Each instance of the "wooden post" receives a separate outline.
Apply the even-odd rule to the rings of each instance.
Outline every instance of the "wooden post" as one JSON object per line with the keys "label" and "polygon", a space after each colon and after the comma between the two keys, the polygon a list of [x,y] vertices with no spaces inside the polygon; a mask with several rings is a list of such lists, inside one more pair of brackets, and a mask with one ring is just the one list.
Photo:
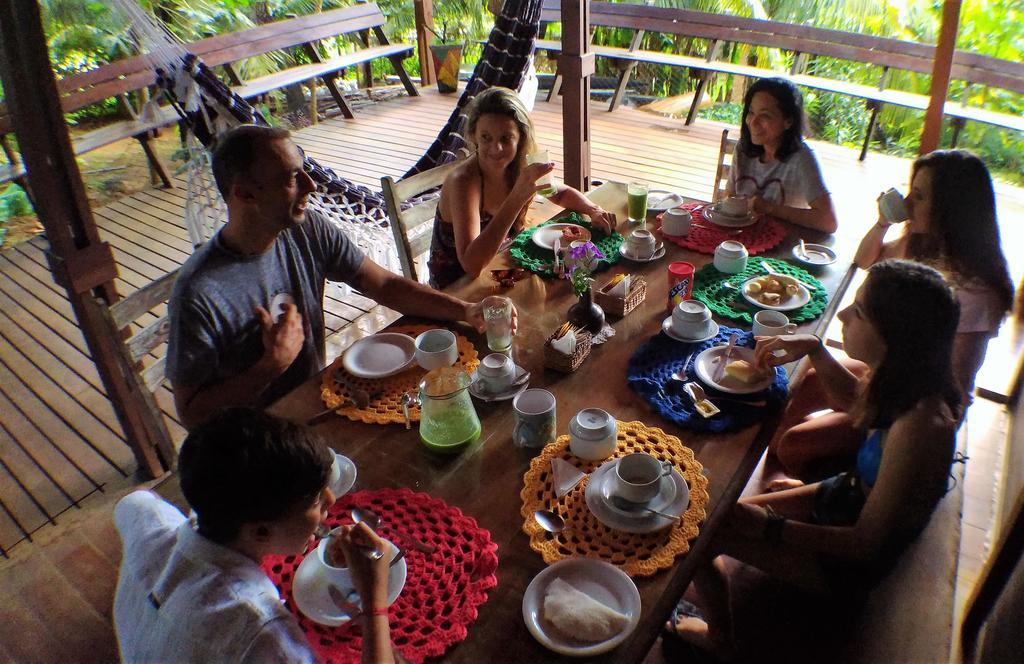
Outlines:
{"label": "wooden post", "polygon": [[114,284],[117,268],[110,246],[100,240],[73,152],[51,66],[37,2],[18,0],[0,0],[0,74],[12,122],[26,168],[36,210],[50,245],[47,255],[56,281],[65,288],[105,389],[143,473],[156,478],[173,465],[173,448],[168,441],[157,440],[152,425],[153,415],[144,404],[144,400],[119,367],[118,356],[121,339],[104,321],[102,307],[119,299]]}
{"label": "wooden post", "polygon": [[594,55],[590,52],[589,27],[589,0],[561,0],[561,13],[563,29],[562,44],[563,48],[558,60],[559,71],[563,77],[563,151],[565,183],[581,191],[588,191],[590,183],[589,97],[590,93],[590,76],[595,72]]}
{"label": "wooden post", "polygon": [[433,58],[429,48],[433,35],[433,15],[432,0],[414,0],[414,10],[417,41],[417,49],[420,66],[421,86],[432,85],[436,80],[433,63]]}
{"label": "wooden post", "polygon": [[943,118],[943,111],[947,96],[959,24],[959,18],[962,0],[944,0],[942,20],[938,42],[936,46],[933,64],[929,103],[925,116],[925,120],[920,143],[920,154],[924,155],[939,148]]}

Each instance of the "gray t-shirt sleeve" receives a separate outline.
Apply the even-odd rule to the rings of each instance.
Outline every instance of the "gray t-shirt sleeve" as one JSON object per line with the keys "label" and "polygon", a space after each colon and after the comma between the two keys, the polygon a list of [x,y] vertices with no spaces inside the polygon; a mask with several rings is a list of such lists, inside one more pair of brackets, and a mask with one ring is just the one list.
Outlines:
{"label": "gray t-shirt sleeve", "polygon": [[352,242],[344,231],[317,212],[309,212],[308,217],[308,222],[314,245],[319,253],[325,269],[325,276],[332,281],[342,281],[350,283],[365,259],[365,254]]}
{"label": "gray t-shirt sleeve", "polygon": [[804,145],[802,149],[793,155],[796,177],[792,185],[799,187],[808,205],[822,196],[828,194],[818,162],[813,152],[808,146]]}

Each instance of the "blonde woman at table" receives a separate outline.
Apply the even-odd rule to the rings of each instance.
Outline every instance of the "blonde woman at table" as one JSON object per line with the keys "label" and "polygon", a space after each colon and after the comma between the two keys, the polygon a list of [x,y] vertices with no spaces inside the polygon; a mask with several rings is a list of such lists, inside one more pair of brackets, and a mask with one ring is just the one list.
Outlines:
{"label": "blonde woman at table", "polygon": [[[887,261],[872,267],[853,304],[840,312],[845,350],[869,368],[860,379],[829,354],[819,338],[809,335],[780,336],[758,341],[754,360],[764,368],[808,357],[832,397],[843,404],[867,432],[853,469],[822,482],[739,500],[713,545],[715,553],[739,559],[805,591],[852,599],[896,561],[904,548],[924,528],[946,490],[961,399],[949,362],[959,310],[951,288],[936,270],[907,261]],[[727,656],[734,653],[725,562],[718,557],[694,577],[702,612],[682,601],[668,628],[682,640]]]}
{"label": "blonde woman at table", "polygon": [[992,181],[987,168],[980,158],[964,150],[940,150],[918,158],[912,168],[911,189],[905,200],[908,217],[903,233],[897,238],[885,241],[892,224],[880,212],[878,220],[861,241],[855,256],[856,265],[865,270],[878,261],[888,258],[904,258],[928,264],[942,272],[954,287],[960,304],[961,314],[954,347],[953,372],[964,393],[967,404],[971,401],[975,376],[983,363],[989,340],[996,335],[1004,317],[1013,305],[1014,291],[1001,245]]}
{"label": "blonde woman at table", "polygon": [[735,150],[726,190],[726,196],[742,196],[750,199],[752,210],[826,233],[834,233],[838,227],[830,195],[825,186],[818,163],[813,152],[802,139],[805,122],[802,95],[794,84],[780,77],[757,80],[745,93],[740,137]]}
{"label": "blonde woman at table", "polygon": [[[514,91],[500,87],[492,87],[480,93],[469,106],[465,137],[477,151],[450,174],[443,185],[434,224],[429,261],[430,284],[441,290],[465,274],[477,277],[496,255],[505,240],[522,230],[528,209],[536,194],[548,186],[536,182],[555,168],[552,163],[527,163],[527,157],[536,150],[534,126],[523,103]],[[616,228],[616,217],[592,202],[580,191],[559,183],[548,199],[564,208],[589,216],[593,224],[610,233]]]}

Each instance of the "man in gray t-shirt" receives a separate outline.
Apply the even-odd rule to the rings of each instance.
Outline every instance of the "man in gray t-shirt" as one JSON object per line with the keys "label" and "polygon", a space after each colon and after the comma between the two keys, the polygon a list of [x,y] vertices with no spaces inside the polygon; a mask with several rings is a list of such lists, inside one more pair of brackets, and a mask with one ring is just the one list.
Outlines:
{"label": "man in gray t-shirt", "polygon": [[463,320],[483,330],[481,305],[472,304],[391,273],[364,256],[340,230],[316,212],[307,211],[308,196],[316,187],[303,168],[303,156],[285,130],[243,125],[220,138],[213,157],[214,176],[228,207],[228,222],[220,232],[192,255],[182,268],[169,304],[171,330],[167,358],[167,374],[173,386],[177,411],[185,424],[191,429],[221,407],[239,405],[265,407],[321,370],[325,362],[323,297],[326,279],[346,282],[379,303],[406,314],[444,320]]}

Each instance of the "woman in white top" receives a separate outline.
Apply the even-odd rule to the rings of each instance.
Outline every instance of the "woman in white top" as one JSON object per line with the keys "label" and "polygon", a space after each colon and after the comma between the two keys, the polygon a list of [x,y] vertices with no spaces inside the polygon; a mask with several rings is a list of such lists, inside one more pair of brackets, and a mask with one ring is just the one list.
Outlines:
{"label": "woman in white top", "polygon": [[812,151],[802,140],[804,118],[802,97],[795,85],[781,78],[758,79],[745,94],[740,139],[737,144],[726,189],[727,195],[749,197],[753,210],[803,226],[828,233],[836,232],[837,222],[829,193],[825,187],[817,161]]}

